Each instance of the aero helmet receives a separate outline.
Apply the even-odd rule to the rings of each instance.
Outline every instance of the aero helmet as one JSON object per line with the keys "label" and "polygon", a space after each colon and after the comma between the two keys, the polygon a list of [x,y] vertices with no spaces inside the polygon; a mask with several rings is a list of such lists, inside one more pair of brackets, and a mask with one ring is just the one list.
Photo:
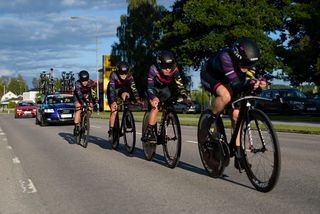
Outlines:
{"label": "aero helmet", "polygon": [[175,61],[174,54],[170,51],[162,51],[158,53],[156,61],[159,69],[165,69],[174,67],[175,63]]}
{"label": "aero helmet", "polygon": [[123,61],[119,62],[117,66],[117,70],[116,70],[119,75],[128,74],[129,70],[129,64],[126,62]]}
{"label": "aero helmet", "polygon": [[83,70],[79,72],[79,78],[81,82],[86,81],[90,80],[89,79],[89,73],[85,70]]}
{"label": "aero helmet", "polygon": [[233,47],[232,46],[233,53],[238,62],[240,66],[246,67],[250,67],[252,66],[259,60],[260,56],[260,51],[256,43],[256,42],[251,39],[244,37],[242,37],[234,42]]}

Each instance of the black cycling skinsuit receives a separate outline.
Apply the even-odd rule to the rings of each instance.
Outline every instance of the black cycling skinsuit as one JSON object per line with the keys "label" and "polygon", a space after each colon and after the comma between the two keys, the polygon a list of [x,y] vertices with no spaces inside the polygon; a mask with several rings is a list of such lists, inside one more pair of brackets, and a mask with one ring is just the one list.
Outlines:
{"label": "black cycling skinsuit", "polygon": [[78,101],[80,104],[84,102],[85,101],[84,98],[85,95],[89,95],[88,99],[91,103],[93,100],[92,89],[95,89],[96,85],[96,83],[92,80],[88,80],[88,82],[86,86],[82,85],[79,79],[75,83],[75,88],[74,93],[75,101]]}
{"label": "black cycling skinsuit", "polygon": [[170,85],[174,82],[177,88],[180,95],[184,97],[188,97],[186,91],[182,82],[182,79],[178,70],[174,71],[171,76],[166,76],[164,75],[160,72],[159,71],[155,65],[152,65],[149,69],[148,75],[147,90],[147,95],[149,100],[158,97],[160,101],[164,101],[171,97],[172,95],[172,88],[168,86]]}
{"label": "black cycling skinsuit", "polygon": [[211,57],[207,62],[204,70],[200,72],[201,82],[205,89],[214,94],[217,88],[221,85],[229,85],[233,92],[236,93],[242,90],[247,86],[246,73],[244,73],[240,70],[239,66],[235,65],[235,64],[232,58],[232,54],[231,49],[226,48],[221,50]]}
{"label": "black cycling skinsuit", "polygon": [[112,72],[110,75],[109,82],[107,88],[107,98],[109,105],[116,101],[118,96],[120,97],[123,92],[128,92],[131,96],[133,95],[137,101],[138,99],[139,101],[139,95],[137,90],[136,87],[133,76],[130,74],[128,74],[124,80],[121,79],[116,72]]}

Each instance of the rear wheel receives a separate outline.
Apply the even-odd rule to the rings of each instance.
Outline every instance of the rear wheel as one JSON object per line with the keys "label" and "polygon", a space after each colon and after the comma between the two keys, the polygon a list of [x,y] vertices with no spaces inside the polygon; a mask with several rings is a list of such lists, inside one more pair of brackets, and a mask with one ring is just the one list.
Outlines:
{"label": "rear wheel", "polygon": [[83,118],[82,119],[80,128],[79,133],[79,144],[85,148],[87,147],[89,138],[90,130],[90,122],[88,114],[84,114]]}
{"label": "rear wheel", "polygon": [[124,141],[126,149],[129,153],[133,153],[135,146],[136,139],[136,135],[135,124],[133,115],[131,111],[126,111],[124,115],[122,116],[124,117],[123,122],[123,126],[122,124],[123,129],[123,133]]}
{"label": "rear wheel", "polygon": [[[145,156],[148,161],[151,161],[154,157],[156,153],[156,145],[155,143],[143,142],[142,143],[143,149]],[[142,132],[142,136],[144,136],[144,134],[146,131],[148,124],[148,122],[149,112],[145,112],[143,120]]]}
{"label": "rear wheel", "polygon": [[[229,161],[229,150],[224,141],[225,139],[218,138],[213,136],[213,131],[219,133],[223,133],[222,130],[211,130],[214,123],[213,115],[211,110],[206,110],[201,114],[198,125],[198,147],[202,163],[205,169],[210,176],[216,178],[220,177],[222,175],[226,165],[228,165]],[[217,139],[221,139],[220,141]]]}
{"label": "rear wheel", "polygon": [[246,173],[250,181],[257,190],[263,192],[267,192],[273,189],[277,182],[279,177],[281,165],[280,149],[277,136],[267,115],[261,111],[257,109],[253,109],[248,111],[248,120],[244,121],[243,125],[241,129],[241,141],[243,156],[243,161],[245,165]]}
{"label": "rear wheel", "polygon": [[164,142],[163,145],[163,149],[164,155],[167,165],[171,168],[172,168],[176,167],[179,161],[181,153],[181,130],[179,121],[177,115],[173,113],[168,113],[166,117],[165,123],[164,125],[165,127],[163,135]]}

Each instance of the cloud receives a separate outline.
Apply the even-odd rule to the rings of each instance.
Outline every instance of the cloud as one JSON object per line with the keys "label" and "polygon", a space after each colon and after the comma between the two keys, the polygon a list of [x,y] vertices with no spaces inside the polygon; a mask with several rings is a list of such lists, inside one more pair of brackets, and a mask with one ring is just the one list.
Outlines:
{"label": "cloud", "polygon": [[15,72],[8,70],[4,70],[0,69],[0,77],[12,76],[11,75]]}
{"label": "cloud", "polygon": [[[85,69],[94,73],[96,69],[96,41],[98,35],[98,61],[100,69],[103,54],[110,54],[112,44],[117,41],[116,30],[120,23],[120,16],[127,13],[127,0],[48,0],[44,1],[36,0],[11,0],[9,1],[0,1],[0,75],[12,76],[18,73],[29,78],[38,76],[40,72],[52,68],[56,71],[76,71]],[[158,3],[163,4],[168,7],[175,0],[159,0]],[[71,19],[70,16],[77,16],[77,19]]]}

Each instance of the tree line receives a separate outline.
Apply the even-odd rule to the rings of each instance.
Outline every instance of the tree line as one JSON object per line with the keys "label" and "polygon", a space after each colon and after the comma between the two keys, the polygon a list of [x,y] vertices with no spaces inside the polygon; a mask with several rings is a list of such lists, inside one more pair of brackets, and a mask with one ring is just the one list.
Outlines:
{"label": "tree line", "polygon": [[134,77],[140,83],[138,87],[142,90],[146,87],[145,79],[148,68],[154,61],[154,56],[157,50],[167,49],[172,51],[176,54],[177,62],[181,67],[185,83],[190,87],[192,83],[189,75],[191,71],[199,71],[203,66],[206,60],[219,49],[230,46],[235,39],[244,36],[250,37],[256,40],[263,54],[257,68],[269,74],[278,71],[278,78],[289,81],[294,87],[306,82],[320,86],[320,33],[319,0],[232,0],[228,1],[216,0],[176,0],[170,10],[158,5],[156,0],[127,0],[128,4],[127,13],[120,17],[120,25],[117,29],[117,35],[118,41],[113,44],[111,54],[113,62],[117,62],[121,60],[126,60],[130,63]]}

